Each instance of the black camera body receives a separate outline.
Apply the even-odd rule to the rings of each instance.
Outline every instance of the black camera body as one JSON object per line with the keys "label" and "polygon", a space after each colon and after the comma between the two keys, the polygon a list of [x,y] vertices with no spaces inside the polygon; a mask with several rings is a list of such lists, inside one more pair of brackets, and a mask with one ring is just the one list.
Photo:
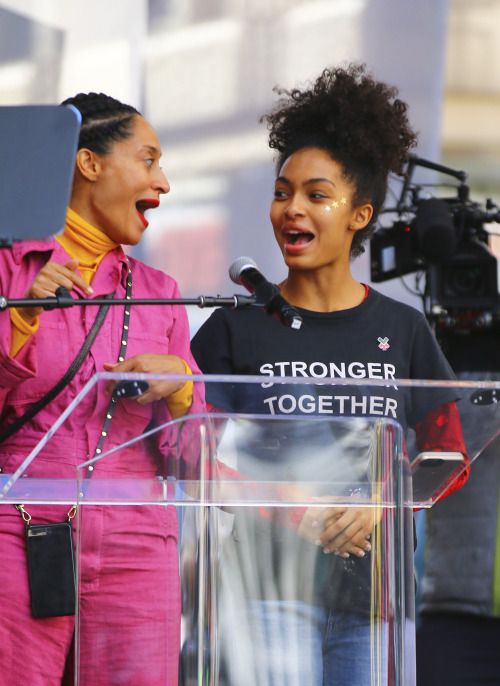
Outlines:
{"label": "black camera body", "polygon": [[[495,204],[488,200],[485,207],[469,200],[469,187],[464,183],[466,176],[464,172],[457,171],[412,156],[399,202],[395,208],[384,211],[398,214],[397,218],[390,227],[377,229],[371,241],[370,252],[371,280],[376,283],[403,276],[413,272],[425,272],[424,310],[430,320],[437,320],[455,326],[459,320],[472,322],[471,312],[500,312],[500,299],[497,280],[497,261],[489,248],[489,234],[484,228],[485,223],[500,222],[500,212]],[[454,176],[460,180],[456,196],[451,198],[421,197],[422,185],[413,184],[411,178],[416,166],[421,166]]]}
{"label": "black camera body", "polygon": [[497,261],[484,244],[471,241],[458,250],[456,254],[444,261],[430,264],[427,273],[429,295],[432,307],[440,307],[448,310],[497,311],[500,303],[498,294],[497,277]]}
{"label": "black camera body", "polygon": [[400,277],[426,268],[425,260],[419,255],[415,227],[409,222],[398,220],[391,227],[378,229],[371,240],[370,247],[370,258],[371,280],[376,283]]}

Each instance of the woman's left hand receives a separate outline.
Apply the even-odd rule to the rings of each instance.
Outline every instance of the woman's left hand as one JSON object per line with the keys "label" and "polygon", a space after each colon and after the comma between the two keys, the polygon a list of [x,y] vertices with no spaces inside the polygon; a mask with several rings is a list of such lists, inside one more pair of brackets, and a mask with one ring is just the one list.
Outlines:
{"label": "woman's left hand", "polygon": [[[122,373],[126,372],[160,374],[185,374],[186,370],[185,365],[182,359],[174,355],[146,354],[139,354],[119,363],[104,363],[104,367],[105,371],[109,371]],[[133,398],[138,404],[146,404],[169,396],[182,388],[186,381],[165,380],[167,381],[154,380],[150,380],[148,390],[141,395]],[[117,380],[112,380],[107,383],[106,388],[106,393],[111,394]]]}

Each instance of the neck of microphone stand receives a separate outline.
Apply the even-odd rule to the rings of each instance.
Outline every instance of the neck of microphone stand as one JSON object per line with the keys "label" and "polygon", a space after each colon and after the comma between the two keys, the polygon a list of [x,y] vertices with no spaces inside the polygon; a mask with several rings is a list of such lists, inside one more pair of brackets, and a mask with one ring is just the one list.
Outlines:
{"label": "neck of microphone stand", "polygon": [[264,308],[268,314],[272,314],[278,318],[283,324],[297,330],[301,328],[302,323],[302,319],[296,309],[286,301],[283,297],[279,288],[275,285],[267,281],[263,281],[256,286],[254,293],[256,297],[256,304]]}

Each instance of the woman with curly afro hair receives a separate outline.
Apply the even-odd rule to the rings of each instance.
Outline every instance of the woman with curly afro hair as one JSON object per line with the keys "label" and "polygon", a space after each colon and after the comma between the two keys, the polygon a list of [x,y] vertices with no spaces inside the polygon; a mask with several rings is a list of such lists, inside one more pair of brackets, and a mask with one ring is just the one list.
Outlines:
{"label": "woman with curly afro hair", "polygon": [[[279,176],[285,162],[296,152],[307,150],[323,151],[334,164],[345,189],[351,187],[351,207],[362,209],[362,214],[348,230],[349,258],[354,259],[364,252],[364,244],[373,234],[377,218],[385,199],[389,173],[402,174],[411,148],[416,145],[416,137],[407,118],[407,104],[396,98],[397,90],[383,83],[374,81],[361,65],[352,65],[349,69],[324,70],[311,89],[275,90],[282,97],[271,113],[263,116],[260,121],[267,121],[270,132],[268,145],[278,153],[276,166]],[[329,207],[327,218],[335,216],[331,202],[326,202],[332,193],[327,193],[319,203]],[[302,251],[286,250],[277,239],[287,262],[287,255]],[[275,198],[283,194],[276,189]],[[347,203],[342,203],[343,208],[347,210]]]}
{"label": "woman with curly afro hair", "polygon": [[[369,386],[369,379],[453,379],[453,375],[422,313],[357,281],[351,272],[351,261],[363,252],[385,200],[389,173],[401,174],[417,138],[408,121],[407,105],[397,98],[397,89],[375,80],[363,65],[356,64],[326,70],[304,89],[277,90],[279,98],[273,110],[261,118],[269,125],[269,146],[277,152],[275,187],[269,217],[288,272],[279,286],[282,295],[302,317],[300,330],[292,330],[258,308],[215,312],[192,340],[192,351],[203,373],[265,375],[266,380],[250,394],[232,394],[228,386],[207,388],[207,400],[218,409],[276,415],[388,418],[416,430],[418,444],[429,450],[455,450],[465,453],[454,394],[446,389],[416,398],[395,387]],[[234,684],[364,685],[387,682],[387,629],[381,623],[381,646],[373,652],[373,620],[370,616],[371,536],[378,514],[366,507],[310,508],[295,519],[295,532],[277,507],[265,525],[247,511],[235,516],[233,558],[240,561],[239,570],[227,571],[228,586],[244,578],[248,631],[231,632]],[[267,458],[277,479],[303,481],[328,480],[327,471],[315,476],[311,453],[305,445],[299,458],[295,441],[282,442],[289,447],[278,454],[269,446]],[[357,390],[320,383],[306,386],[269,382],[270,376],[367,378],[367,386]],[[330,462],[346,456],[332,450]],[[296,460],[286,460],[293,451]]]}

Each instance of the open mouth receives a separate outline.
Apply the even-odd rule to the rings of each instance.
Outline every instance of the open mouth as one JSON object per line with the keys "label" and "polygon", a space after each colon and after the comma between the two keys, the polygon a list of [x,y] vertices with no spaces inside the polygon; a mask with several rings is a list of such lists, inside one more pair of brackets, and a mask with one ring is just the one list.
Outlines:
{"label": "open mouth", "polygon": [[159,200],[151,200],[143,199],[145,200],[140,200],[136,202],[136,208],[140,218],[146,228],[149,224],[145,217],[145,213],[147,210],[157,208],[159,204]]}
{"label": "open mouth", "polygon": [[312,233],[296,231],[288,231],[284,233],[287,244],[297,246],[302,246],[306,245],[312,241],[314,237]]}

